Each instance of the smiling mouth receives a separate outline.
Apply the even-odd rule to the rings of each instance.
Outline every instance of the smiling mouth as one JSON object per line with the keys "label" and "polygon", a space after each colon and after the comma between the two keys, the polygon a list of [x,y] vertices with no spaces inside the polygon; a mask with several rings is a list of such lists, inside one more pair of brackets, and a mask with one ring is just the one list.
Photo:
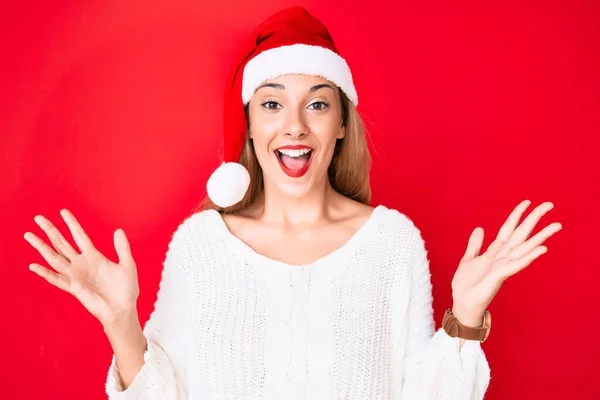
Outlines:
{"label": "smiling mouth", "polygon": [[275,150],[275,154],[282,169],[288,176],[296,178],[303,176],[308,170],[314,155],[314,150],[309,148],[302,149],[279,149]]}

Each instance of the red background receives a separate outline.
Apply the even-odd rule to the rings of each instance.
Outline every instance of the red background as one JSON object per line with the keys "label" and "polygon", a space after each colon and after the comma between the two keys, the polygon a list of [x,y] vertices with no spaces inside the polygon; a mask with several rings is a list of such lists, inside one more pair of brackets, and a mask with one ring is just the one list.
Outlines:
{"label": "red background", "polygon": [[[598,2],[571,1],[492,5],[473,0],[456,5],[445,1],[427,2],[302,1],[307,9],[325,22],[352,69],[360,98],[359,109],[368,122],[374,159],[372,182],[375,204],[384,203],[409,215],[421,229],[430,252],[437,325],[451,301],[450,281],[473,228],[484,227],[486,248],[514,206],[527,197],[535,204],[552,200],[556,206],[533,232],[556,220],[565,228],[547,242],[550,251],[505,284],[490,307],[495,321],[490,338],[483,346],[493,371],[487,399],[543,399],[600,398],[596,377],[600,355],[598,311],[598,172],[596,135],[599,131],[600,16]],[[0,303],[3,309],[0,344],[2,398],[102,399],[111,350],[99,324],[72,296],[59,291],[26,269],[30,262],[47,263],[22,237],[27,230],[46,238],[32,219],[37,213],[47,216],[70,238],[58,211],[65,206],[77,216],[99,249],[116,261],[112,238],[115,228],[125,228],[140,272],[140,315],[145,322],[152,308],[170,235],[203,196],[208,175],[217,166],[223,83],[236,47],[250,30],[272,12],[295,3],[288,1],[155,1],[92,0],[86,1],[23,1],[3,4],[0,23],[1,257]]]}

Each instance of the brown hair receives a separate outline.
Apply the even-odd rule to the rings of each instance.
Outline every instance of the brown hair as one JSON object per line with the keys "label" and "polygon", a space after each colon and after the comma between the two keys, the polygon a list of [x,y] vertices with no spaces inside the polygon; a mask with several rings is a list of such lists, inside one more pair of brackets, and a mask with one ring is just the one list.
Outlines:
{"label": "brown hair", "polygon": [[[362,119],[356,108],[342,90],[338,88],[342,105],[342,122],[346,128],[345,136],[337,141],[328,171],[328,178],[333,188],[341,194],[369,206],[371,199],[371,191],[369,179],[371,164],[371,158],[367,141],[367,132]],[[262,169],[255,154],[252,141],[246,136],[246,141],[244,145],[238,162],[248,169],[250,177],[250,185],[244,198],[238,203],[230,207],[222,208],[213,203],[207,195],[194,212],[209,209],[214,209],[221,213],[234,213],[244,209],[254,202],[264,189]],[[248,122],[248,113],[246,108],[246,116]]]}

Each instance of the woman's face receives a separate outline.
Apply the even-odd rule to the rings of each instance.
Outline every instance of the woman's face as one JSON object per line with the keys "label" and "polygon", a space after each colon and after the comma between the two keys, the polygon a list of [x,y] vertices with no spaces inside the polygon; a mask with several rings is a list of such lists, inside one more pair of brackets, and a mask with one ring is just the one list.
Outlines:
{"label": "woman's face", "polygon": [[337,139],[344,137],[345,129],[342,125],[341,99],[337,87],[332,82],[320,77],[292,74],[265,81],[256,91],[249,104],[250,136],[253,140],[255,152],[262,169],[265,183],[275,185],[283,194],[294,197],[300,197],[309,193],[312,188],[327,178],[327,171],[331,161]]}

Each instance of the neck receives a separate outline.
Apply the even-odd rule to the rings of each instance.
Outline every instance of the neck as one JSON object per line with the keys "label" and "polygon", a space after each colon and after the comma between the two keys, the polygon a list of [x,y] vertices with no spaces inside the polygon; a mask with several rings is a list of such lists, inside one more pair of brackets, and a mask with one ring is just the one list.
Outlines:
{"label": "neck", "polygon": [[314,186],[310,192],[305,195],[297,197],[290,196],[283,193],[274,185],[267,181],[265,181],[261,202],[263,204],[262,208],[259,212],[260,218],[274,224],[278,224],[302,227],[318,224],[321,221],[329,216],[332,204],[335,204],[341,195],[334,190],[326,176],[320,183]]}

